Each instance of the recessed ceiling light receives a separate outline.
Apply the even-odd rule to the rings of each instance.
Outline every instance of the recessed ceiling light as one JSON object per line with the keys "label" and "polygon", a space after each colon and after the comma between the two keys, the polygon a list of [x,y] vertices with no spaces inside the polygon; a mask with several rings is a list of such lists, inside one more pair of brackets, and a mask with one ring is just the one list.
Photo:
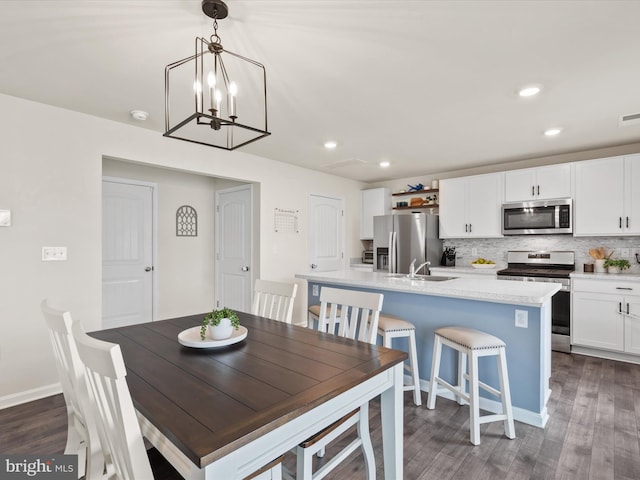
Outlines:
{"label": "recessed ceiling light", "polygon": [[562,132],[562,129],[560,128],[552,128],[545,130],[544,135],[549,137],[556,136]]}
{"label": "recessed ceiling light", "polygon": [[381,161],[379,164],[380,167],[385,168],[389,167],[390,166],[390,162],[388,161]]}
{"label": "recessed ceiling light", "polygon": [[136,120],[140,121],[144,121],[148,118],[149,114],[147,112],[140,110],[131,110],[130,113],[131,117]]}
{"label": "recessed ceiling light", "polygon": [[334,149],[337,147],[337,143],[334,141],[328,141],[324,143],[324,147],[327,149]]}
{"label": "recessed ceiling light", "polygon": [[542,90],[542,86],[540,85],[529,85],[522,88],[518,91],[518,95],[522,97],[531,97],[537,95]]}

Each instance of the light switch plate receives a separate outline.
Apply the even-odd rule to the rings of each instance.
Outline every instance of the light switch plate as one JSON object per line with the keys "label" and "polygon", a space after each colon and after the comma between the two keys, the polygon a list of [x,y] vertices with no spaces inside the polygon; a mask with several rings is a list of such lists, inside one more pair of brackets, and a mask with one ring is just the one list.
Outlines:
{"label": "light switch plate", "polygon": [[42,247],[42,261],[67,261],[67,247]]}
{"label": "light switch plate", "polygon": [[9,210],[0,210],[0,226],[11,226],[11,211]]}

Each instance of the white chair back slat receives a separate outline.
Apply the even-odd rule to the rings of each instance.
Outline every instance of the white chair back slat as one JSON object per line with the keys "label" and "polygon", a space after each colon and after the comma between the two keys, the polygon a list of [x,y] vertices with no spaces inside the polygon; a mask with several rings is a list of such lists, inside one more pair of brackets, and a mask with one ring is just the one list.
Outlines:
{"label": "white chair back slat", "polygon": [[260,316],[287,323],[292,323],[294,301],[297,290],[297,284],[293,284],[256,279],[254,290],[254,298],[252,308],[252,313]]}
{"label": "white chair back slat", "polygon": [[70,312],[55,309],[49,306],[46,299],[41,302],[41,310],[47,326],[56,362],[56,366],[67,408],[68,422],[67,442],[64,454],[78,454],[78,477],[85,476],[92,478],[103,472],[104,462],[98,435],[87,404],[89,400],[89,395],[82,362],[79,356],[72,332],[72,318]]}
{"label": "white chair back slat", "polygon": [[320,294],[320,303],[321,301],[318,330],[331,333],[369,343],[375,343],[380,313],[383,301],[383,294],[340,289],[328,287],[322,287]]}
{"label": "white chair back slat", "polygon": [[137,418],[126,380],[126,370],[119,345],[99,340],[86,335],[79,323],[75,322],[71,328],[76,342],[80,358],[83,362],[97,426],[105,457],[111,461],[107,463],[108,472],[116,479],[131,480],[153,477]]}

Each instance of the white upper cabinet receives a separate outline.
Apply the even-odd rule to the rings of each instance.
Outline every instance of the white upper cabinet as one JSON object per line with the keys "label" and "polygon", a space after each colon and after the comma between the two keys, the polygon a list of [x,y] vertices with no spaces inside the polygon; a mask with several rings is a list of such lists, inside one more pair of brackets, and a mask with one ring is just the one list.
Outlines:
{"label": "white upper cabinet", "polygon": [[578,236],[599,235],[640,235],[640,154],[625,156],[580,162],[575,164],[576,180],[575,178],[576,191],[574,213],[574,235]]}
{"label": "white upper cabinet", "polygon": [[502,236],[501,229],[500,208],[503,202],[504,194],[504,172],[490,174],[440,180],[440,229],[440,238],[485,238]]}
{"label": "white upper cabinet", "polygon": [[389,188],[375,188],[361,191],[361,206],[360,229],[360,240],[373,239],[373,216],[391,214],[391,196]]}
{"label": "white upper cabinet", "polygon": [[560,198],[569,198],[572,196],[571,187],[571,164],[561,164],[557,165],[509,171],[505,173],[505,201],[510,202],[536,200],[542,200]]}

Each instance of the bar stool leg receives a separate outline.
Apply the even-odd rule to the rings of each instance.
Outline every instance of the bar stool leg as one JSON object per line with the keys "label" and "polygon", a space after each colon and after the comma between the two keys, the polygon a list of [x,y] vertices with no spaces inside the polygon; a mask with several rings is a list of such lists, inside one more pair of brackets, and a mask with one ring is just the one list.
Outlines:
{"label": "bar stool leg", "polygon": [[503,412],[506,416],[504,423],[505,435],[511,439],[515,438],[515,432],[512,407],[511,403],[510,390],[508,379],[508,375],[506,357],[506,352],[504,348],[501,348],[497,359],[498,367]]}
{"label": "bar stool leg", "polygon": [[415,331],[411,330],[409,336],[409,351],[411,374],[412,378],[412,382],[414,394],[414,404],[418,406],[422,405],[421,398],[420,382],[419,381],[418,364],[416,346]]}
{"label": "bar stool leg", "polygon": [[469,375],[470,419],[470,440],[473,445],[480,445],[480,432],[479,397],[478,368],[478,358],[476,353],[471,349],[469,356]]}
{"label": "bar stool leg", "polygon": [[442,348],[442,344],[439,336],[437,334],[435,337],[434,344],[432,362],[431,378],[430,379],[428,396],[427,401],[427,409],[434,409],[436,400],[437,392],[437,378],[439,374],[440,366],[440,357]]}
{"label": "bar stool leg", "polygon": [[[467,373],[467,355],[462,351],[458,351],[458,384],[457,386],[460,392],[467,393],[466,381]],[[466,403],[462,396],[457,396],[457,403],[460,405],[465,405]]]}

